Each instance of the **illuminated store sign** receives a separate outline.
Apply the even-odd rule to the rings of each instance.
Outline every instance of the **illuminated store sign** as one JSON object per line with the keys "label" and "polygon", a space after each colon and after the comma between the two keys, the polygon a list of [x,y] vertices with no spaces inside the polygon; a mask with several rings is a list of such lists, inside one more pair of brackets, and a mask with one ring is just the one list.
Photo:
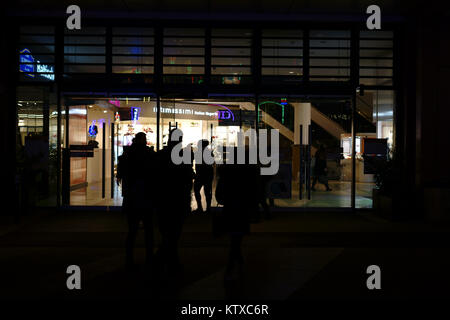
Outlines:
{"label": "illuminated store sign", "polygon": [[[223,105],[213,104],[207,104],[210,106],[220,107],[226,110],[218,110],[214,112],[196,110],[188,108],[165,108],[163,107],[159,109],[162,114],[175,114],[184,115],[205,116],[209,116],[209,117],[221,120],[230,120],[235,121],[235,116],[233,112],[227,107]],[[154,106],[153,110],[156,114],[157,108]]]}
{"label": "illuminated store sign", "polygon": [[41,64],[39,60],[35,60],[31,53],[29,49],[26,48],[20,51],[20,60],[19,71],[25,73],[28,77],[35,78],[35,73],[44,78],[54,81],[55,79],[53,66],[48,65],[44,64]]}
{"label": "illuminated store sign", "polygon": [[[160,111],[163,114],[172,114],[189,115],[208,116],[217,118],[217,112],[212,112],[200,111],[187,108],[161,108]],[[157,112],[157,108],[155,106],[152,110],[156,113]]]}
{"label": "illuminated store sign", "polygon": [[227,110],[219,110],[215,113],[217,113],[217,118],[220,120],[227,120],[232,119],[230,120],[235,121],[234,113],[227,107],[223,105],[217,105],[211,104],[209,105],[219,106],[226,109]]}
{"label": "illuminated store sign", "polygon": [[36,76],[33,74],[35,71],[34,59],[29,49],[24,49],[20,51],[20,63],[19,68],[20,72],[24,72],[28,76],[33,78]]}
{"label": "illuminated store sign", "polygon": [[52,66],[40,64],[37,64],[37,72],[42,74],[39,75],[50,80],[54,80],[54,70]]}

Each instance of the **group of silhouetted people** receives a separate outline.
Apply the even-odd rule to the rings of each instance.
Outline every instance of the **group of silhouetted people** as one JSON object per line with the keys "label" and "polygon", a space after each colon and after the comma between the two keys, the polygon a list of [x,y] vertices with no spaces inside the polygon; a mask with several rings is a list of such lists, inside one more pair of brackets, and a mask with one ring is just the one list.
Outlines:
{"label": "group of silhouetted people", "polygon": [[[209,212],[211,208],[214,174],[214,165],[203,163],[195,164],[195,172],[192,164],[174,164],[171,157],[173,148],[182,140],[173,142],[171,130],[167,146],[157,152],[147,146],[146,135],[142,132],[136,134],[131,146],[127,147],[119,158],[117,177],[122,186],[123,202],[122,208],[128,219],[128,232],[126,240],[126,267],[134,270],[134,248],[138,230],[141,222],[145,228],[146,265],[151,270],[157,265],[162,266],[169,272],[178,272],[181,267],[178,254],[178,245],[185,219],[191,212],[191,193],[193,187],[197,206],[195,213]],[[224,164],[217,168],[218,179],[216,189],[216,197],[223,206],[223,231],[230,235],[230,252],[226,276],[237,268],[242,269],[243,257],[241,251],[241,245],[244,235],[249,232],[251,218],[257,215],[259,205],[268,210],[267,203],[264,207],[259,170],[259,166],[250,164]],[[154,220],[156,220],[162,242],[154,254]],[[208,153],[213,156],[208,140],[202,140],[200,144],[203,154]],[[202,187],[205,195],[206,208],[203,208],[201,194]],[[193,160],[193,152],[183,147],[180,152],[191,152],[190,156]],[[233,152],[235,158],[237,152]]]}

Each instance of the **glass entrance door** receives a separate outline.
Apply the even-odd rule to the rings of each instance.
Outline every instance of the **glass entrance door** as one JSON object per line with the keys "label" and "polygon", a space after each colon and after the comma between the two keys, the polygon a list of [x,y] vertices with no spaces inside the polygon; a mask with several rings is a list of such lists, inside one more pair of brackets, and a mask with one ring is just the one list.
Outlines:
{"label": "glass entrance door", "polygon": [[129,145],[137,132],[146,132],[148,146],[156,149],[157,141],[156,108],[156,100],[151,95],[127,96],[121,95],[109,97],[97,96],[64,96],[61,114],[63,135],[62,140],[62,205],[81,206],[121,206],[122,202],[121,186],[117,184],[115,178],[117,170],[118,158]]}
{"label": "glass entrance door", "polygon": [[[201,140],[208,141],[208,146],[211,150],[217,163],[224,159],[221,159],[223,155],[222,151],[224,147],[238,146],[238,132],[244,132],[251,128],[255,129],[255,109],[254,96],[250,95],[212,95],[200,98],[183,96],[178,95],[176,96],[165,96],[161,98],[161,115],[160,120],[161,146],[163,147],[167,145],[170,130],[176,128],[181,130],[183,134],[182,147],[190,145],[194,151],[197,149]],[[205,199],[204,189],[193,192],[191,207],[195,212],[199,207],[197,200],[202,202],[202,207],[204,210],[208,206]],[[216,166],[213,165],[215,171],[212,184],[212,200],[211,205],[214,207],[218,205],[215,199],[215,188],[217,181]]]}

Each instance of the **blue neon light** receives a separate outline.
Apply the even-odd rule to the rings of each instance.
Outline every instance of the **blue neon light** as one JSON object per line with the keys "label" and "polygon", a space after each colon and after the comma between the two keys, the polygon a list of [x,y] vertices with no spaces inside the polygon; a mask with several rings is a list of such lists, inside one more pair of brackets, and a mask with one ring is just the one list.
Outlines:
{"label": "blue neon light", "polygon": [[96,124],[96,120],[93,120],[91,126],[89,126],[88,133],[90,137],[95,137],[98,133],[96,129],[95,122]]}
{"label": "blue neon light", "polygon": [[33,74],[35,71],[34,59],[33,57],[30,50],[25,48],[26,49],[21,50],[20,53],[20,60],[19,71],[22,72],[26,73],[27,76],[34,78],[36,76]]}
{"label": "blue neon light", "polygon": [[131,119],[132,121],[136,121],[139,120],[139,116],[141,112],[141,108],[139,107],[131,107]]}

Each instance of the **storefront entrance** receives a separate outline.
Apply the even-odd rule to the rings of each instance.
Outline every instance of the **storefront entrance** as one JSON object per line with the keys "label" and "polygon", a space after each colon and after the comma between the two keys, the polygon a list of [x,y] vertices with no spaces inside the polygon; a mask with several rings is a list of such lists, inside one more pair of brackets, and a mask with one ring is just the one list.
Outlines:
{"label": "storefront entrance", "polygon": [[[358,118],[359,126],[355,127],[352,110],[352,100],[350,96],[305,97],[262,95],[258,96],[250,95],[229,96],[225,95],[210,95],[204,98],[185,98],[177,96],[158,96],[150,94],[136,96],[126,95],[98,96],[74,95],[64,95],[64,107],[61,112],[62,136],[62,204],[73,206],[120,206],[122,201],[121,188],[115,181],[118,157],[130,145],[135,134],[139,132],[146,132],[148,146],[156,151],[166,147],[170,129],[177,128],[183,130],[183,146],[191,145],[195,151],[199,140],[208,140],[211,149],[218,157],[217,147],[237,146],[237,133],[251,129],[277,129],[279,133],[279,169],[277,175],[264,177],[267,204],[277,207],[305,207],[362,208],[371,207],[371,193],[374,177],[364,168],[364,141],[376,137],[376,130],[371,121]],[[353,131],[356,137],[355,153],[356,159],[352,159],[352,143]],[[192,195],[192,210],[198,208],[193,194]],[[213,186],[213,207],[218,205],[214,198],[215,176]],[[159,183],[155,180],[148,183]]]}

